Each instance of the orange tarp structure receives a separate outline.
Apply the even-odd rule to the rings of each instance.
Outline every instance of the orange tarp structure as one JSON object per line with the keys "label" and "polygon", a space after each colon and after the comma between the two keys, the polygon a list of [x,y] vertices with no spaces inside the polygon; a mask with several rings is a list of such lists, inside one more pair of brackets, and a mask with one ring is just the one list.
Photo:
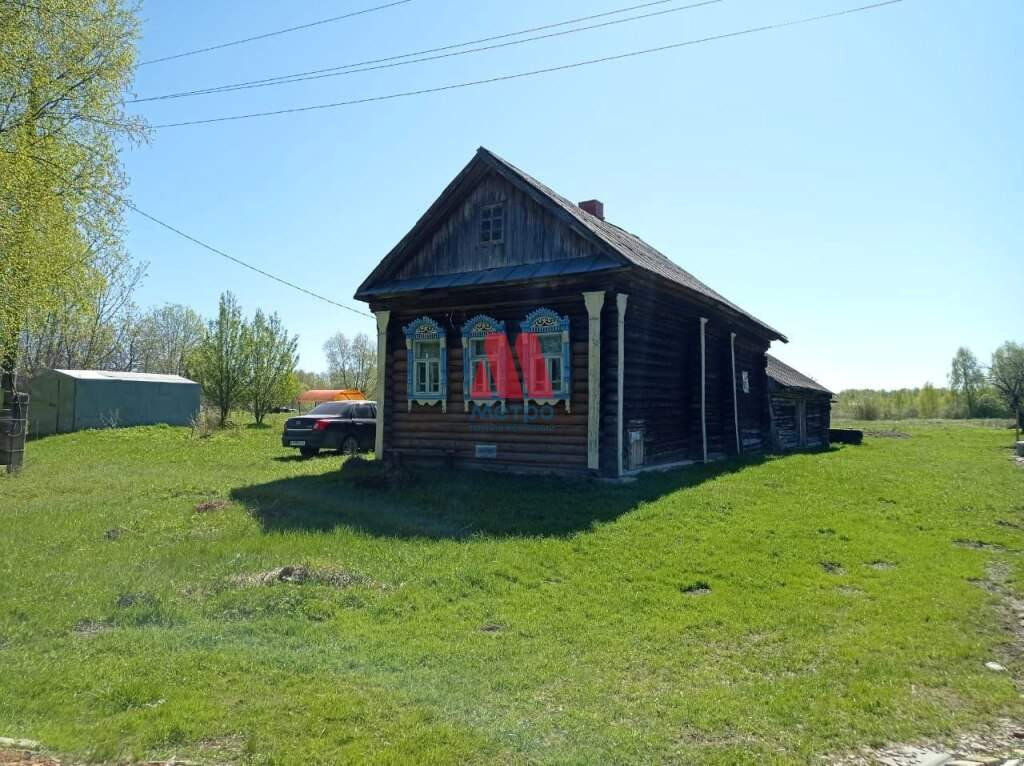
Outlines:
{"label": "orange tarp structure", "polygon": [[351,400],[365,400],[365,395],[361,391],[354,389],[342,389],[340,390],[311,390],[301,394],[298,398],[298,401],[303,403]]}

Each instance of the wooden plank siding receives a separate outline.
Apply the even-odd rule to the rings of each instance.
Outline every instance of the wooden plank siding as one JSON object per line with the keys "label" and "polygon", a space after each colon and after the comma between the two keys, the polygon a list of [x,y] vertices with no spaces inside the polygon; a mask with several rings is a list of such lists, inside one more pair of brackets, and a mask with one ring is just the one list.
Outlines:
{"label": "wooden plank siding", "polygon": [[[643,419],[646,427],[645,452],[649,461],[680,459],[701,460],[703,456],[701,417],[700,317],[706,317],[705,402],[709,459],[736,455],[730,334],[736,332],[737,403],[743,452],[761,452],[767,447],[767,421],[765,359],[768,343],[753,336],[728,317],[639,281],[624,286],[630,297],[626,314],[625,345],[626,374],[624,420]],[[750,394],[743,394],[740,381],[742,371],[748,371]]]}
{"label": "wooden plank siding", "polygon": [[[583,292],[602,291],[597,467],[602,476],[618,474],[620,440],[628,448],[625,430],[632,419],[644,421],[646,463],[703,459],[702,424],[706,430],[708,456],[712,459],[736,455],[736,416],[744,454],[765,451],[771,446],[766,353],[771,340],[785,337],[728,301],[635,236],[579,208],[482,148],[415,226],[364,282],[356,296],[374,311],[390,311],[382,374],[384,403],[381,427],[384,455],[406,462],[444,462],[467,467],[546,471],[584,475],[588,472],[589,322]],[[571,413],[559,402],[550,421],[532,423],[480,420],[464,410],[462,326],[478,313],[504,321],[511,348],[527,315],[542,306],[570,318]],[[408,404],[406,339],[402,328],[423,315],[437,321],[445,333],[447,347],[446,412],[438,404]],[[623,332],[624,383],[620,416],[617,294],[628,295]],[[491,242],[491,206],[501,204],[503,209],[501,242]],[[701,317],[707,317],[705,373],[701,378]],[[477,457],[476,445],[495,445],[495,457]],[[744,393],[740,382],[744,370],[749,376],[749,392]],[[736,333],[734,379],[731,334]],[[705,396],[705,415],[701,413],[701,391]]]}
{"label": "wooden plank siding", "polygon": [[774,389],[770,395],[770,405],[772,421],[771,428],[773,447],[776,451],[784,452],[806,449],[827,448],[830,444],[828,432],[830,427],[830,397],[773,387]]}
{"label": "wooden plank siding", "polygon": [[[492,171],[438,227],[426,243],[415,251],[392,276],[398,279],[470,272],[516,265],[540,263],[571,258],[588,258],[601,252],[596,246],[556,220],[552,214],[522,191]],[[505,212],[503,242],[496,244],[479,243],[479,211],[483,206],[503,203]]]}
{"label": "wooden plank siding", "polygon": [[[585,473],[587,469],[588,343],[588,318],[582,294],[584,288],[595,286],[579,283],[555,291],[543,290],[543,297],[533,295],[534,290],[506,292],[505,300],[495,306],[493,290],[434,297],[429,305],[393,305],[388,334],[385,423],[385,453],[397,451],[407,460],[417,461],[415,453],[432,462],[447,460],[470,467],[519,467]],[[525,423],[521,419],[495,420],[480,419],[465,411],[463,395],[463,324],[477,314],[484,313],[506,323],[506,333],[513,348],[526,314],[543,305],[570,319],[571,412],[566,413],[564,403],[555,404],[553,418]],[[446,332],[447,352],[447,413],[438,405],[407,404],[407,352],[403,327],[420,316],[428,316],[438,321]],[[476,458],[476,444],[496,444],[496,458]],[[614,310],[606,299],[602,327],[603,331],[612,320]],[[610,388],[602,412],[614,412],[614,394]],[[602,337],[603,352],[615,348],[614,327],[610,343]],[[513,352],[517,375],[523,375]],[[602,375],[602,385],[607,384],[607,375]],[[522,405],[521,400],[508,403]]]}

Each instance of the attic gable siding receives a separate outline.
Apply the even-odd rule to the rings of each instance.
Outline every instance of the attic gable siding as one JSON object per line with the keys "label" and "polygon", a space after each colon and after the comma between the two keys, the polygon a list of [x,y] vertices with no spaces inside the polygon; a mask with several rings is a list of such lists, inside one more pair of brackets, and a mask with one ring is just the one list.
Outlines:
{"label": "attic gable siding", "polygon": [[[472,272],[496,268],[594,256],[603,252],[598,246],[580,236],[522,191],[494,172],[487,174],[459,205],[428,234],[427,243],[413,252],[392,277],[400,279]],[[504,241],[498,245],[480,244],[480,210],[490,204],[504,204]]]}

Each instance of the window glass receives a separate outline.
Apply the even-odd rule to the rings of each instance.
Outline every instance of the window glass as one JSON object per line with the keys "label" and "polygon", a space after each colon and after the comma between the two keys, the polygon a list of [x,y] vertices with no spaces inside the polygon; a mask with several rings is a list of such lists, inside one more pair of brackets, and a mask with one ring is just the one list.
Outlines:
{"label": "window glass", "polygon": [[414,375],[414,394],[440,394],[440,341],[415,341],[414,346],[414,356],[415,360]]}
{"label": "window glass", "polygon": [[352,417],[355,419],[371,419],[375,417],[371,406],[367,404],[361,404],[359,405],[355,405],[352,409]]}
{"label": "window glass", "polygon": [[416,357],[419,359],[436,359],[440,357],[440,341],[417,341],[415,344]]}
{"label": "window glass", "polygon": [[539,336],[539,340],[542,353],[546,355],[551,354],[561,354],[562,350],[562,338],[560,333],[547,333]]}
{"label": "window glass", "polygon": [[489,205],[482,208],[481,215],[480,240],[483,243],[500,243],[503,239],[503,234],[504,214],[503,205]]}
{"label": "window glass", "polygon": [[345,414],[353,405],[348,402],[330,402],[321,404],[315,407],[306,414],[311,415],[330,415],[337,416]]}

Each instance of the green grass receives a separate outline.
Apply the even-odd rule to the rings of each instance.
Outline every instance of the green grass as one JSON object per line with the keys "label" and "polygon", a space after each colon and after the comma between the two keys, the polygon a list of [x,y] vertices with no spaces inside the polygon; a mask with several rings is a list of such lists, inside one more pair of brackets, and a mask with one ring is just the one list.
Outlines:
{"label": "green grass", "polygon": [[[241,428],[198,440],[185,430],[160,427],[72,434],[30,443],[23,475],[0,483],[0,735],[38,739],[56,752],[95,762],[176,755],[210,763],[295,764],[380,763],[812,763],[822,753],[961,730],[996,716],[1024,715],[1012,678],[1024,675],[993,594],[978,585],[993,565],[1007,570],[1018,588],[1024,539],[1024,472],[1011,462],[1009,431],[960,425],[898,423],[911,438],[868,438],[863,446],[649,476],[628,487],[532,478],[428,473],[383,489],[361,488],[333,456],[301,462],[279,446],[277,420],[272,429]],[[336,579],[254,586],[245,577],[287,564],[334,572]],[[222,510],[196,513],[197,502],[227,499]],[[1002,661],[1011,673],[991,673],[983,662]],[[984,550],[956,544],[957,540],[990,543]]]}

